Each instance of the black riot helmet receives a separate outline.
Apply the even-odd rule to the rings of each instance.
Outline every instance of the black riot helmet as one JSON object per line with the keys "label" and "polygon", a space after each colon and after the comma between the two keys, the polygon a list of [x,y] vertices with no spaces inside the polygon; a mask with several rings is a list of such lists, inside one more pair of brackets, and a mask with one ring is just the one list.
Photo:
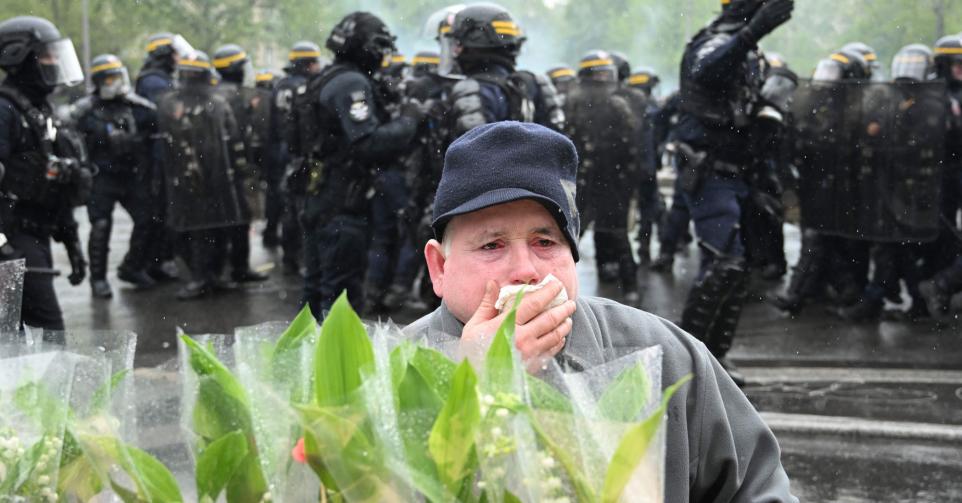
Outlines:
{"label": "black riot helmet", "polygon": [[502,6],[492,3],[480,3],[470,5],[457,12],[450,31],[445,35],[454,39],[463,50],[462,54],[473,51],[488,51],[508,56],[512,60],[517,56],[526,39],[521,28],[514,20],[510,12]]}
{"label": "black riot helmet", "polygon": [[871,74],[869,65],[860,53],[852,51],[840,51],[833,54],[828,58],[820,61],[813,76],[813,80],[822,81],[835,82],[845,80],[868,80]]}
{"label": "black riot helmet", "polygon": [[333,29],[326,42],[326,47],[334,53],[336,61],[352,62],[371,75],[380,68],[384,60],[396,51],[395,38],[381,19],[369,12],[354,12],[344,17]]}
{"label": "black riot helmet", "polygon": [[420,51],[415,54],[411,61],[412,70],[414,76],[418,77],[429,74],[437,74],[440,61],[440,57],[439,53],[432,51]]}
{"label": "black riot helmet", "polygon": [[195,49],[180,35],[167,32],[161,32],[148,37],[146,48],[147,59],[143,68],[158,68],[168,73],[173,73],[177,59],[180,57],[187,57],[193,53]]}
{"label": "black riot helmet", "polygon": [[852,42],[843,46],[840,50],[840,52],[854,52],[859,54],[863,57],[869,68],[869,78],[876,76],[880,79],[882,78],[881,71],[881,66],[876,53],[874,49],[868,45],[862,42]]}
{"label": "black riot helmet", "polygon": [[579,62],[578,77],[583,80],[590,80],[610,82],[617,82],[618,74],[616,63],[609,52],[597,50],[587,52]]}
{"label": "black riot helmet", "polygon": [[288,54],[288,59],[289,63],[285,70],[292,74],[305,75],[312,72],[312,66],[319,66],[321,56],[320,47],[316,44],[310,41],[299,41],[292,45],[291,49]]}
{"label": "black riot helmet", "polygon": [[619,81],[623,82],[627,80],[631,74],[631,65],[627,58],[627,56],[620,52],[616,51],[609,52],[610,56],[614,62],[617,70],[617,77]]}
{"label": "black riot helmet", "polygon": [[650,68],[642,68],[632,73],[627,80],[627,84],[630,86],[641,90],[650,96],[653,92],[655,87],[659,86],[660,79],[656,72]]}
{"label": "black riot helmet", "polygon": [[254,81],[254,73],[252,64],[246,52],[239,45],[233,44],[227,44],[215,49],[212,65],[221,76],[224,81],[230,82],[248,87],[253,87]]}
{"label": "black riot helmet", "polygon": [[123,96],[130,92],[130,81],[128,71],[126,67],[118,57],[112,54],[104,54],[96,57],[92,60],[90,69],[91,79],[94,87],[94,91],[101,99],[108,100]]}
{"label": "black riot helmet", "polygon": [[941,38],[936,42],[934,50],[934,59],[936,67],[937,76],[946,80],[951,83],[959,81],[953,77],[952,66],[956,63],[962,63],[962,36],[958,35],[950,35]]}
{"label": "black riot helmet", "polygon": [[185,85],[210,85],[215,77],[213,68],[210,59],[207,54],[201,51],[195,51],[186,57],[182,56],[178,60],[176,69],[179,82]]}
{"label": "black riot helmet", "polygon": [[551,68],[546,72],[548,77],[556,87],[560,83],[570,82],[576,80],[577,76],[575,70],[565,65],[559,65]]}
{"label": "black riot helmet", "polygon": [[923,44],[912,44],[904,47],[897,52],[893,59],[891,73],[891,78],[896,82],[900,81],[919,82],[931,80],[935,77],[934,53],[929,47]]}
{"label": "black riot helmet", "polygon": [[255,87],[259,89],[266,89],[270,90],[274,88],[275,84],[279,80],[279,76],[273,71],[268,69],[264,69],[257,72],[255,78]]}
{"label": "black riot helmet", "polygon": [[76,85],[83,81],[83,73],[72,42],[69,38],[62,37],[58,29],[48,20],[31,16],[19,16],[0,22],[0,66],[8,75],[10,80],[28,94],[48,95],[57,85]]}

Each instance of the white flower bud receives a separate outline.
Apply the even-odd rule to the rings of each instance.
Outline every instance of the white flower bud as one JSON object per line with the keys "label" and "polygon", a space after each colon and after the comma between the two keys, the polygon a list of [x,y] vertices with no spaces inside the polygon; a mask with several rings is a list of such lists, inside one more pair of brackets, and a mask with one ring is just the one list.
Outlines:
{"label": "white flower bud", "polygon": [[496,415],[497,417],[501,418],[505,418],[509,415],[509,411],[507,409],[501,408],[497,410]]}

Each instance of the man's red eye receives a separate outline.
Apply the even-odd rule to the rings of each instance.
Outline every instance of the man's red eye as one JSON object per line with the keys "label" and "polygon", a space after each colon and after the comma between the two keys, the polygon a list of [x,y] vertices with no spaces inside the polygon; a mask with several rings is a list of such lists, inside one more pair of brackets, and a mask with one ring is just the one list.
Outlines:
{"label": "man's red eye", "polygon": [[547,247],[551,246],[555,244],[554,241],[547,239],[542,239],[537,242],[539,246],[543,247]]}
{"label": "man's red eye", "polygon": [[493,242],[485,244],[480,248],[483,250],[494,250],[498,248],[498,244],[494,242]]}

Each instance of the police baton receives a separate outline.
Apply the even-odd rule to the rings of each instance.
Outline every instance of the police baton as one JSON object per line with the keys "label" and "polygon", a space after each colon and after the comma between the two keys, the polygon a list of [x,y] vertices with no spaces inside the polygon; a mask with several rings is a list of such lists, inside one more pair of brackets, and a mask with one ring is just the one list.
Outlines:
{"label": "police baton", "polygon": [[33,274],[58,277],[62,274],[60,270],[52,268],[28,267],[24,270],[28,274]]}

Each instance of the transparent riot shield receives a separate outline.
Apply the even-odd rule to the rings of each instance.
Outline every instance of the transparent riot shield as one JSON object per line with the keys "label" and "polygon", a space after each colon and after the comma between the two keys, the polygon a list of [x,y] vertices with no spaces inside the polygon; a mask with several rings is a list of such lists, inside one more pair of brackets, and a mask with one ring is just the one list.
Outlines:
{"label": "transparent riot shield", "polygon": [[0,262],[0,335],[18,333],[21,317],[21,308],[25,267],[25,260],[20,259],[11,261]]}

